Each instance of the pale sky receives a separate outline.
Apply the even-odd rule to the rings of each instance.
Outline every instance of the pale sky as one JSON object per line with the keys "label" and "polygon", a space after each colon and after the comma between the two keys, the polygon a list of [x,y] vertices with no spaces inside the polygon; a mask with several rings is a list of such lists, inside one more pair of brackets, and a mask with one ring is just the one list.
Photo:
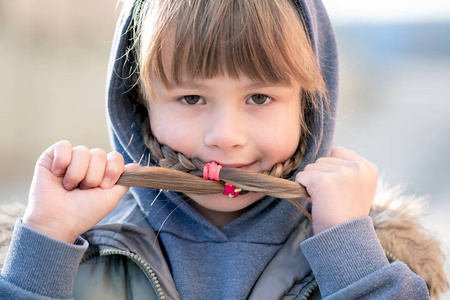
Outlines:
{"label": "pale sky", "polygon": [[440,21],[445,21],[450,22],[450,0],[434,0],[422,1],[398,0],[324,0],[323,1],[334,24],[358,22],[408,22],[423,21],[427,22]]}

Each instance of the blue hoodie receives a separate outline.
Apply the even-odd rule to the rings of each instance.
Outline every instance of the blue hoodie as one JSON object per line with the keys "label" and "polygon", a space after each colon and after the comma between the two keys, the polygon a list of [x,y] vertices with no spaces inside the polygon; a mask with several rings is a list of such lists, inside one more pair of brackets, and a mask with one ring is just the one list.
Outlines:
{"label": "blue hoodie", "polygon": [[[153,268],[167,298],[198,299],[274,299],[295,297],[310,286],[319,286],[322,296],[339,299],[349,299],[358,297],[393,298],[397,295],[412,299],[427,299],[427,289],[425,283],[400,262],[389,264],[378,241],[370,217],[358,219],[332,228],[313,237],[310,221],[287,201],[266,197],[255,204],[249,211],[219,230],[189,205],[176,192],[137,188],[131,188],[129,193],[112,213],[72,246],[46,237],[17,222],[11,247],[0,280],[0,299],[27,299],[70,298],[80,262],[89,243],[91,247],[88,253],[95,252],[94,248],[106,246],[134,253]],[[130,45],[126,34],[134,1],[125,1],[115,34],[108,73],[107,101],[108,119],[112,144],[116,150],[123,154],[125,161],[153,165],[137,124],[129,91],[130,64],[125,53]],[[338,69],[337,48],[332,27],[321,0],[302,0],[297,3],[303,12],[308,32],[323,76],[328,87],[330,104],[329,111],[325,111],[324,103],[320,103],[315,113],[315,118],[309,126],[312,133],[303,162],[295,174],[318,158],[329,154],[332,146],[338,94]],[[79,272],[77,282],[82,280]]]}

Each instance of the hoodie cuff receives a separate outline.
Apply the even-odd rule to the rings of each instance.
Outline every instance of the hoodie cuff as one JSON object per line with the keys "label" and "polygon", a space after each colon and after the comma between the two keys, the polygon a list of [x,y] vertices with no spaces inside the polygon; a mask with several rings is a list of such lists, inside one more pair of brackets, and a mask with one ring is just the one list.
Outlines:
{"label": "hoodie cuff", "polygon": [[303,251],[312,269],[321,290],[322,297],[332,294],[346,287],[364,277],[389,264],[387,259],[375,232],[371,217],[363,217],[336,226],[326,230],[306,240],[300,244]]}
{"label": "hoodie cuff", "polygon": [[6,281],[24,290],[47,297],[56,298],[71,298],[73,291],[73,286],[80,262],[88,246],[88,242],[80,237],[76,240],[74,244],[69,244],[52,238],[42,234],[24,225],[21,220],[17,220],[15,225],[9,250],[1,274]]}

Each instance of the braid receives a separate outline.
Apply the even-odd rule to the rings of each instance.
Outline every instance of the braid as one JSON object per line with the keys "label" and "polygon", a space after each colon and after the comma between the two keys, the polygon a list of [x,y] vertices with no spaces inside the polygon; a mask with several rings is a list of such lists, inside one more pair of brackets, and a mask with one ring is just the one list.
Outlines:
{"label": "braid", "polygon": [[[159,164],[162,167],[180,171],[192,174],[197,174],[199,173],[194,171],[202,171],[205,163],[197,159],[190,159],[181,153],[176,152],[166,145],[160,145],[156,138],[150,133],[148,136],[149,143],[148,147],[153,157]],[[270,171],[262,171],[261,174],[269,175],[273,177],[282,178],[288,178],[291,173],[299,167],[302,161],[303,155],[300,148],[294,154],[294,155],[282,163],[275,164]]]}
{"label": "braid", "polygon": [[281,178],[288,178],[290,174],[294,171],[298,169],[303,159],[303,154],[299,147],[299,149],[293,154],[295,155],[292,156],[284,162],[275,164],[270,171],[271,172],[261,172],[261,173],[270,175],[271,176]]}

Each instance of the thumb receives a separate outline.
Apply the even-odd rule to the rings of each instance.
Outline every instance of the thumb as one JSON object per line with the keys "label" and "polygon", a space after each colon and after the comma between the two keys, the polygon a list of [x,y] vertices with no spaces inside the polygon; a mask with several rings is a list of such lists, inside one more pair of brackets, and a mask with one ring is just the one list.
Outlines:
{"label": "thumb", "polygon": [[61,175],[64,171],[64,170],[70,162],[72,158],[72,146],[70,142],[64,140],[56,143],[51,146],[44,151],[40,156],[36,164],[36,167],[41,167],[46,169],[50,171],[57,176]]}
{"label": "thumb", "polygon": [[[120,185],[115,183],[111,188],[102,189],[107,200],[106,202],[109,203],[111,211],[115,206],[116,206],[118,202],[122,199],[129,189],[129,186]],[[125,165],[124,170],[125,171],[138,168],[141,167],[137,164],[132,163],[134,164],[129,164]]]}

